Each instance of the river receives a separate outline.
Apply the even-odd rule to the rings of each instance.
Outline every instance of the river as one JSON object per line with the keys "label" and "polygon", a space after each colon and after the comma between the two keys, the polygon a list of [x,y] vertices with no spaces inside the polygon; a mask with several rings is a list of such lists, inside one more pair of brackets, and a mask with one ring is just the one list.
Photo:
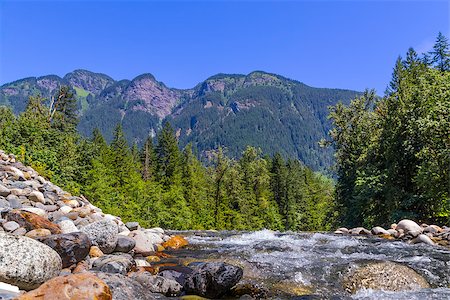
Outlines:
{"label": "river", "polygon": [[[392,241],[374,237],[358,236],[342,236],[326,233],[283,233],[264,230],[253,232],[232,232],[194,231],[182,232],[191,244],[187,249],[177,252],[176,256],[186,261],[223,261],[244,267],[244,282],[252,282],[270,291],[268,298],[277,299],[396,299],[450,299],[450,251],[443,247],[420,244],[412,245],[399,241]],[[397,292],[369,290],[361,290],[352,295],[345,291],[342,282],[351,267],[359,263],[368,261],[388,261],[397,262],[410,267],[423,276],[430,284],[432,288]]]}

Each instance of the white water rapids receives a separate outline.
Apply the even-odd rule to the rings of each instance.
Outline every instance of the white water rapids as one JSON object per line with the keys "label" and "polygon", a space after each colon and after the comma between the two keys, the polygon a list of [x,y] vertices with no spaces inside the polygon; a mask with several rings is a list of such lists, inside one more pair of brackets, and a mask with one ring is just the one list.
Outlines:
{"label": "white water rapids", "polygon": [[[273,291],[275,287],[283,286],[296,289],[297,297],[279,294],[271,297],[277,299],[380,299],[450,299],[450,251],[446,248],[421,244],[417,245],[412,245],[399,241],[390,241],[372,237],[354,236],[343,236],[321,233],[281,233],[265,230],[247,233],[232,232],[192,231],[182,233],[187,236],[190,243],[190,248],[179,254],[185,258],[201,260],[220,260],[241,265],[244,269],[244,280],[255,282]],[[360,290],[355,294],[351,295],[343,289],[342,281],[350,266],[357,264],[362,261],[390,261],[397,262],[410,267],[423,276],[431,285],[431,289],[424,289],[400,292],[394,292],[370,290]]]}

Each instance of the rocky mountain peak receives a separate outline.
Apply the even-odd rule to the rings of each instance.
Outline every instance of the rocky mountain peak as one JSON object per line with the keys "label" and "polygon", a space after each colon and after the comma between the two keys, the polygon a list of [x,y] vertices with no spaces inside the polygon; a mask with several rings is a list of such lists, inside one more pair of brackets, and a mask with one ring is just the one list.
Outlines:
{"label": "rocky mountain peak", "polygon": [[181,96],[181,92],[167,88],[164,84],[157,81],[153,75],[149,74],[143,74],[132,80],[124,92],[123,98],[132,106],[134,110],[141,110],[155,114],[161,118],[163,118],[170,114],[172,110],[178,102]]}
{"label": "rocky mountain peak", "polygon": [[64,78],[71,86],[79,88],[91,93],[95,95],[99,95],[101,91],[110,86],[115,82],[112,78],[104,74],[100,73],[96,73],[85,70],[78,69],[65,75]]}

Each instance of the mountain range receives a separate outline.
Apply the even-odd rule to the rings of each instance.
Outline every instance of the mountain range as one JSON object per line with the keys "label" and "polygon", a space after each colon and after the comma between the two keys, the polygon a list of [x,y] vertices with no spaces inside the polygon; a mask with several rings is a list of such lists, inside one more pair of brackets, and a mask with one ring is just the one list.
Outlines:
{"label": "mountain range", "polygon": [[82,135],[89,137],[95,127],[99,128],[107,140],[111,140],[116,123],[121,122],[129,142],[137,142],[140,146],[149,135],[155,136],[164,121],[169,121],[175,129],[181,146],[191,142],[201,157],[207,157],[210,151],[222,145],[229,156],[236,157],[240,155],[247,145],[260,147],[265,155],[279,152],[284,156],[297,158],[315,170],[325,170],[333,163],[332,150],[320,148],[317,142],[327,136],[331,123],[327,120],[328,106],[333,105],[340,101],[347,103],[360,93],[356,91],[339,89],[315,88],[279,75],[256,71],[247,75],[233,74],[219,74],[209,78],[190,89],[182,89],[170,88],[150,74],[142,74],[131,80],[116,81],[107,75],[83,70],[76,70],[61,77],[54,75],[26,78],[2,85],[0,89],[0,105],[10,106],[17,115],[24,110],[30,96],[39,94],[48,99],[57,92],[59,86],[67,85],[73,88],[77,99],[80,118],[78,129]]}

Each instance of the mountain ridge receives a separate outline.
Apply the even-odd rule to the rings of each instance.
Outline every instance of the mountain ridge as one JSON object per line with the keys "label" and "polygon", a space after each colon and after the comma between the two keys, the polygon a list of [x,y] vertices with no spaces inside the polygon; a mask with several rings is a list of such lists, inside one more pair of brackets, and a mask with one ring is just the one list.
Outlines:
{"label": "mountain ridge", "polygon": [[211,76],[189,89],[180,89],[168,87],[151,73],[140,74],[132,79],[115,80],[106,74],[77,69],[60,77],[56,75],[29,77],[4,84],[0,88],[0,105],[10,106],[16,114],[24,110],[29,97],[38,94],[48,99],[57,91],[58,86],[69,85],[77,96],[80,116],[79,131],[87,137],[95,127],[99,128],[108,140],[112,140],[112,132],[116,123],[122,122],[128,140],[141,145],[149,135],[155,136],[164,121],[171,121],[183,146],[190,142],[201,154],[220,146],[225,147],[231,156],[238,156],[245,148],[245,143],[262,148],[265,153],[271,154],[279,152],[286,156],[299,158],[306,164],[316,170],[327,169],[332,163],[332,153],[328,150],[321,150],[317,144],[320,139],[325,137],[331,125],[327,119],[328,112],[327,107],[341,101],[347,103],[360,92],[342,89],[315,88],[298,81],[276,74],[260,71],[254,71],[247,74],[231,74],[219,73]]}

